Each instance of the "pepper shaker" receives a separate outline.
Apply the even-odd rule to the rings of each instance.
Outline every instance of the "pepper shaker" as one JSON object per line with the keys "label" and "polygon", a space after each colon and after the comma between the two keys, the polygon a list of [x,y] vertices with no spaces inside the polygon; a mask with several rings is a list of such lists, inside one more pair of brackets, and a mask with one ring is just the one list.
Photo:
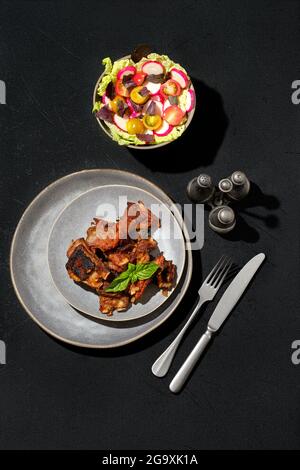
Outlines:
{"label": "pepper shaker", "polygon": [[208,202],[213,196],[215,189],[213,185],[212,180],[210,176],[206,174],[200,174],[199,176],[192,179],[189,183],[187,187],[187,192],[188,196],[193,202],[200,203]]}
{"label": "pepper shaker", "polygon": [[233,229],[236,223],[235,213],[231,207],[223,205],[223,206],[216,207],[212,209],[209,215],[209,226],[215,231],[222,234],[227,233]]}
{"label": "pepper shaker", "polygon": [[249,193],[250,187],[250,183],[246,175],[241,171],[237,171],[233,172],[229,179],[231,180],[233,188],[227,193],[229,197],[233,200],[238,201],[242,199]]}

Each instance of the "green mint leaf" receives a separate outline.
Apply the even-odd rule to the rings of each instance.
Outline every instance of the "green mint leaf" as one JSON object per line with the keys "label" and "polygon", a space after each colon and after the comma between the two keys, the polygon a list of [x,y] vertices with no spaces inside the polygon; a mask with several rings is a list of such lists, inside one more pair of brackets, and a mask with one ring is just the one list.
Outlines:
{"label": "green mint leaf", "polygon": [[136,272],[135,270],[138,279],[141,280],[145,280],[151,278],[155,272],[156,272],[159,267],[156,263],[152,262],[148,262],[150,263],[142,263],[137,265]]}

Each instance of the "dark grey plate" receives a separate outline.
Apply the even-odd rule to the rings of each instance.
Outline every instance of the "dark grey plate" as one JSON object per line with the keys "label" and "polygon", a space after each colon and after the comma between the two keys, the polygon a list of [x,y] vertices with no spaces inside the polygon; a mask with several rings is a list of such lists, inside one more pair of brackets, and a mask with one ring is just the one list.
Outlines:
{"label": "dark grey plate", "polygon": [[[82,347],[99,348],[107,348],[116,347],[130,343],[142,337],[159,326],[175,311],[187,290],[191,279],[192,271],[192,257],[190,244],[187,236],[186,243],[186,260],[184,272],[175,293],[161,308],[144,318],[128,322],[105,322],[87,317],[70,306],[54,286],[48,265],[47,254],[48,238],[54,222],[64,207],[81,194],[95,187],[107,184],[118,184],[133,185],[150,192],[161,200],[168,206],[172,205],[172,201],[159,187],[147,180],[134,174],[118,170],[104,169],[86,170],[66,176],[54,182],[41,192],[26,209],[18,225],[13,238],[10,256],[10,267],[12,280],[17,296],[25,310],[36,323],[49,334],[65,342]],[[181,223],[182,219],[179,210],[174,208],[175,217]],[[187,234],[186,229],[183,225],[183,232]]]}
{"label": "dark grey plate", "polygon": [[[128,310],[123,312],[115,312],[111,317],[99,312],[99,297],[92,292],[84,289],[75,283],[69,278],[65,266],[67,259],[66,252],[71,240],[85,236],[87,228],[95,217],[106,218],[113,222],[122,215],[127,205],[127,201],[134,202],[141,200],[162,222],[161,226],[153,236],[157,240],[159,249],[164,255],[166,259],[172,260],[177,268],[177,282],[179,282],[184,269],[185,259],[185,246],[183,233],[177,221],[165,204],[148,192],[136,187],[121,185],[104,185],[90,190],[72,201],[61,213],[55,223],[49,239],[48,256],[50,271],[55,284],[68,303],[82,312],[105,321],[126,321],[141,318],[153,312],[168,299],[153,284],[147,288],[140,302],[136,304],[132,304]],[[169,295],[173,294],[174,290]]]}

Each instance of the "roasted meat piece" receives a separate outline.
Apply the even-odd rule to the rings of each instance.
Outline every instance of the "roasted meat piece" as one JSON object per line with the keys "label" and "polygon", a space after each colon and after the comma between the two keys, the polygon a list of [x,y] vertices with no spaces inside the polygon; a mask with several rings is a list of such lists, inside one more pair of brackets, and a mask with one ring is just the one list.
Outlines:
{"label": "roasted meat piece", "polygon": [[88,245],[95,250],[95,249],[99,249],[104,252],[111,250],[117,247],[120,241],[119,236],[119,223],[113,223],[100,219],[94,219],[94,224],[89,227],[87,231],[87,235],[86,240]]}
{"label": "roasted meat piece", "polygon": [[111,293],[101,292],[100,299],[100,311],[110,316],[112,315],[114,310],[121,311],[126,310],[129,306],[129,296],[125,293]]}
{"label": "roasted meat piece", "polygon": [[90,287],[94,289],[99,289],[103,283],[103,280],[107,279],[110,274],[110,272],[103,263],[89,247],[84,239],[80,238],[72,242],[67,251],[68,260],[66,264],[66,268],[71,279],[77,282],[82,282]]}
{"label": "roasted meat piece", "polygon": [[[129,292],[131,299],[130,299],[132,303],[136,302],[140,299],[144,292],[147,286],[152,282],[152,278],[148,278],[150,279],[143,280],[139,280],[134,283],[131,284],[129,288]],[[163,255],[159,255],[158,257],[153,260],[153,262],[159,265],[160,269],[162,269],[164,265],[165,259]]]}
{"label": "roasted meat piece", "polygon": [[157,248],[157,241],[150,237],[146,239],[142,239],[138,240],[132,253],[131,257],[130,262],[135,263],[145,263],[150,261],[150,252]]}
{"label": "roasted meat piece", "polygon": [[119,222],[119,233],[121,239],[127,239],[129,234],[129,238],[136,239],[139,237],[146,238],[149,233],[150,232],[154,233],[155,230],[160,227],[160,219],[157,217],[148,209],[146,207],[142,201],[136,202],[138,203],[128,202],[127,207],[124,213]]}
{"label": "roasted meat piece", "polygon": [[174,262],[170,261],[165,260],[163,266],[156,274],[157,284],[159,288],[165,290],[163,291],[169,290],[171,289],[174,283],[176,276],[176,266],[172,263]]}
{"label": "roasted meat piece", "polygon": [[108,267],[114,271],[119,272],[126,270],[129,262],[134,264],[139,263],[146,263],[150,261],[150,252],[157,248],[157,242],[150,237],[147,239],[141,239],[134,243],[132,242],[122,246],[115,250],[107,254],[108,262]]}

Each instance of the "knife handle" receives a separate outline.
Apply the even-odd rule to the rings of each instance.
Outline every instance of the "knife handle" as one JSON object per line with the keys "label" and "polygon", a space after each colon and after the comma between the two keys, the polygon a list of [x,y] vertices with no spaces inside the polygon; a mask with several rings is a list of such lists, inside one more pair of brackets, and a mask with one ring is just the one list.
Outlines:
{"label": "knife handle", "polygon": [[206,347],[210,341],[212,337],[212,332],[208,329],[202,336],[183,364],[171,382],[169,388],[173,393],[177,393],[181,390],[192,371]]}

